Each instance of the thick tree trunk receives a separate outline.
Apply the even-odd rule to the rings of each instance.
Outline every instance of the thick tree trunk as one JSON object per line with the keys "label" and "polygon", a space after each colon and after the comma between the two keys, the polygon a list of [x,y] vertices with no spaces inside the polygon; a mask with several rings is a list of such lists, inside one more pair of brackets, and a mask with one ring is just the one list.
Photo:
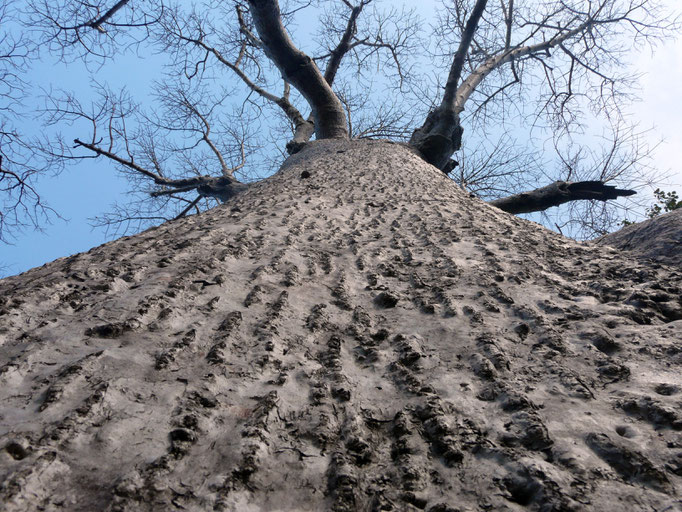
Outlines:
{"label": "thick tree trunk", "polygon": [[655,269],[622,257],[618,251],[581,245],[470,198],[449,179],[401,145],[368,141],[315,141],[290,158],[276,175],[253,185],[221,207],[98,247],[0,282],[0,501],[5,511],[66,510],[155,511],[164,510],[345,510],[451,511],[456,510],[673,510],[678,504],[682,481],[679,456],[680,331],[673,321],[680,312],[681,273],[665,267]]}
{"label": "thick tree trunk", "polygon": [[427,162],[448,174],[458,163],[451,158],[453,153],[461,148],[463,131],[460,122],[458,112],[437,109],[429,113],[423,126],[415,130],[410,139],[410,146],[417,150],[422,158]]}
{"label": "thick tree trunk", "polygon": [[514,214],[530,213],[540,211],[576,200],[594,200],[605,201],[636,194],[635,190],[619,189],[599,181],[591,181],[573,182],[557,181],[547,186],[496,200],[488,203],[506,212]]}

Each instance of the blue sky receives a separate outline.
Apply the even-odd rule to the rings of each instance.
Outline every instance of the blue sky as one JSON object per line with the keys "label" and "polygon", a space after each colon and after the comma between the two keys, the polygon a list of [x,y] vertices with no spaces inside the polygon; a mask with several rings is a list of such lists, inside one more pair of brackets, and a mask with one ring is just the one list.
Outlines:
{"label": "blue sky", "polygon": [[641,53],[635,58],[635,67],[643,71],[641,101],[632,106],[633,117],[641,123],[642,128],[653,128],[650,138],[653,142],[659,140],[663,141],[656,151],[655,165],[662,170],[670,170],[670,188],[682,193],[682,163],[680,157],[682,150],[682,98],[680,94],[680,85],[682,81],[682,37],[656,48],[653,54],[648,50]]}
{"label": "blue sky", "polygon": [[[0,245],[0,275],[12,275],[56,259],[87,250],[108,240],[103,230],[90,228],[89,219],[104,212],[115,202],[125,199],[126,183],[99,160],[88,160],[76,166],[72,166],[55,178],[45,177],[39,181],[39,189],[43,197],[64,219],[55,218],[40,231],[26,231],[18,236],[12,245]],[[663,139],[655,155],[655,167],[671,172],[666,189],[682,191],[682,166],[679,162],[679,155],[682,148],[682,131],[679,126],[682,115],[682,101],[679,96],[679,85],[682,81],[682,39],[659,46],[653,54],[648,50],[634,56],[635,67],[645,74],[642,80],[641,102],[631,107],[633,117],[639,120],[641,128],[652,128],[649,137],[651,144]],[[99,82],[107,82],[114,87],[125,85],[129,90],[145,92],[159,67],[160,59],[152,57],[145,59],[130,56],[108,63],[95,74]],[[56,84],[65,90],[87,91],[90,85],[87,73],[77,64],[52,64],[46,59],[31,70],[30,81],[33,86]],[[68,140],[80,135],[66,128],[62,131]],[[26,120],[27,128],[40,129],[36,121]]]}
{"label": "blue sky", "polygon": [[[67,168],[57,176],[43,176],[38,182],[38,189],[44,202],[61,215],[61,219],[53,216],[49,223],[43,223],[40,230],[24,230],[8,245],[0,245],[0,276],[16,274],[58,258],[85,251],[110,240],[102,229],[91,227],[89,219],[104,212],[117,201],[122,201],[127,190],[126,182],[100,159],[91,159]],[[31,70],[26,79],[31,86],[33,94],[40,95],[40,88],[54,84],[63,89],[87,95],[91,85],[89,76],[80,64],[51,63],[47,59]],[[147,60],[132,56],[109,62],[96,72],[96,80],[106,82],[115,87],[124,85],[133,90],[146,91],[153,76],[153,71],[159,68],[159,59],[152,58]],[[35,132],[41,129],[39,121],[31,118],[30,114],[24,118],[23,128],[25,132]],[[60,130],[68,141],[84,134],[73,128],[65,127]]]}

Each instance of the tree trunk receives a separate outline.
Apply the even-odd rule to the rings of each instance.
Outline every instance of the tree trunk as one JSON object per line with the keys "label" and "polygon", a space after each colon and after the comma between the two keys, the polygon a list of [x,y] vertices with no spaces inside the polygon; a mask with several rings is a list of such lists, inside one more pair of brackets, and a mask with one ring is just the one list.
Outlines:
{"label": "tree trunk", "polygon": [[579,200],[594,200],[605,201],[636,194],[635,190],[619,189],[599,181],[591,181],[573,182],[557,181],[547,186],[496,200],[488,203],[508,213],[518,214],[542,211],[569,202]]}
{"label": "tree trunk", "polygon": [[680,330],[671,323],[679,310],[680,273],[663,266],[655,269],[625,258],[615,250],[582,245],[471,199],[444,175],[403,146],[379,141],[315,141],[290,158],[279,172],[207,213],[179,220],[0,281],[0,499],[6,511],[61,510],[337,510],[577,510],[612,511],[676,508],[682,483],[679,454]]}

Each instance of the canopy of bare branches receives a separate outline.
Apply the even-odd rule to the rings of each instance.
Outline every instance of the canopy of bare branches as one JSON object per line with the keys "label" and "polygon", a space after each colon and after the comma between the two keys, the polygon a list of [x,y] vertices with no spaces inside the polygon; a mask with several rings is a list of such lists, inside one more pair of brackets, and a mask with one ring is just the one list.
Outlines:
{"label": "canopy of bare branches", "polygon": [[[31,177],[48,165],[54,169],[69,162],[106,159],[128,178],[135,198],[97,221],[120,233],[207,208],[234,195],[312,138],[379,137],[406,142],[468,190],[492,201],[556,181],[613,183],[627,190],[636,189],[653,176],[646,163],[651,150],[642,143],[640,132],[626,121],[621,108],[635,94],[638,73],[627,66],[632,53],[676,34],[678,22],[654,0],[446,0],[431,13],[423,5],[372,0],[250,0],[246,1],[104,0],[32,0],[13,2],[2,0],[0,14],[31,28],[30,38],[0,40],[2,75],[0,190],[4,195],[0,234],[27,221],[35,223],[44,211]],[[97,85],[89,99],[55,87],[48,90],[40,116],[50,136],[28,140],[12,128],[11,118],[19,100],[12,91],[22,91],[19,70],[40,53],[41,58],[87,63]],[[165,65],[152,85],[155,104],[142,103],[127,90],[117,90],[97,81],[97,66],[130,52],[159,56]],[[609,230],[620,217],[610,202],[584,201],[578,206],[570,204],[557,226],[574,235],[589,236]],[[597,125],[605,144],[587,149],[581,136]]]}

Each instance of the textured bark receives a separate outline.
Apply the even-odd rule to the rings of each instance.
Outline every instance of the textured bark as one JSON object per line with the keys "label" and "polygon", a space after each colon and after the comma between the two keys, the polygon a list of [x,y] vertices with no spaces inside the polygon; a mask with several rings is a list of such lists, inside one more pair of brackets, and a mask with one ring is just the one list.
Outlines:
{"label": "textured bark", "polygon": [[206,176],[196,189],[200,196],[205,197],[212,197],[224,202],[225,202],[231,199],[236,195],[246,190],[249,185],[240,182],[230,176],[225,176],[217,178]]}
{"label": "textured bark", "polygon": [[311,106],[315,124],[315,131],[317,139],[336,138],[348,138],[348,132],[346,119],[342,104],[325,80],[323,76],[311,58],[295,47],[282,24],[279,7],[277,0],[248,0],[249,7],[257,30],[268,56],[276,65],[286,81],[292,84],[305,98]]}
{"label": "textured bark", "polygon": [[420,128],[414,131],[410,139],[410,145],[417,150],[422,158],[427,162],[448,174],[458,163],[451,158],[453,153],[461,148],[463,129],[460,124],[459,113],[440,109],[436,109],[428,114],[426,121]]}
{"label": "textured bark", "polygon": [[672,510],[679,506],[682,482],[679,449],[681,370],[679,311],[680,272],[623,258],[621,251],[579,244],[475,200],[404,146],[374,141],[315,141],[290,158],[279,172],[218,207],[0,281],[0,500],[4,511],[67,510],[153,511],[178,509],[242,511],[361,510],[437,511],[466,510]]}
{"label": "textured bark", "polygon": [[608,245],[627,251],[636,256],[645,259],[653,260],[682,269],[682,208],[669,213],[635,224],[626,227],[616,232],[598,238],[595,242],[599,245]]}
{"label": "textured bark", "polygon": [[489,202],[490,204],[508,213],[518,214],[542,211],[569,202],[579,200],[594,200],[605,201],[636,194],[636,191],[616,188],[599,181],[591,181],[573,182],[557,181],[547,186]]}

